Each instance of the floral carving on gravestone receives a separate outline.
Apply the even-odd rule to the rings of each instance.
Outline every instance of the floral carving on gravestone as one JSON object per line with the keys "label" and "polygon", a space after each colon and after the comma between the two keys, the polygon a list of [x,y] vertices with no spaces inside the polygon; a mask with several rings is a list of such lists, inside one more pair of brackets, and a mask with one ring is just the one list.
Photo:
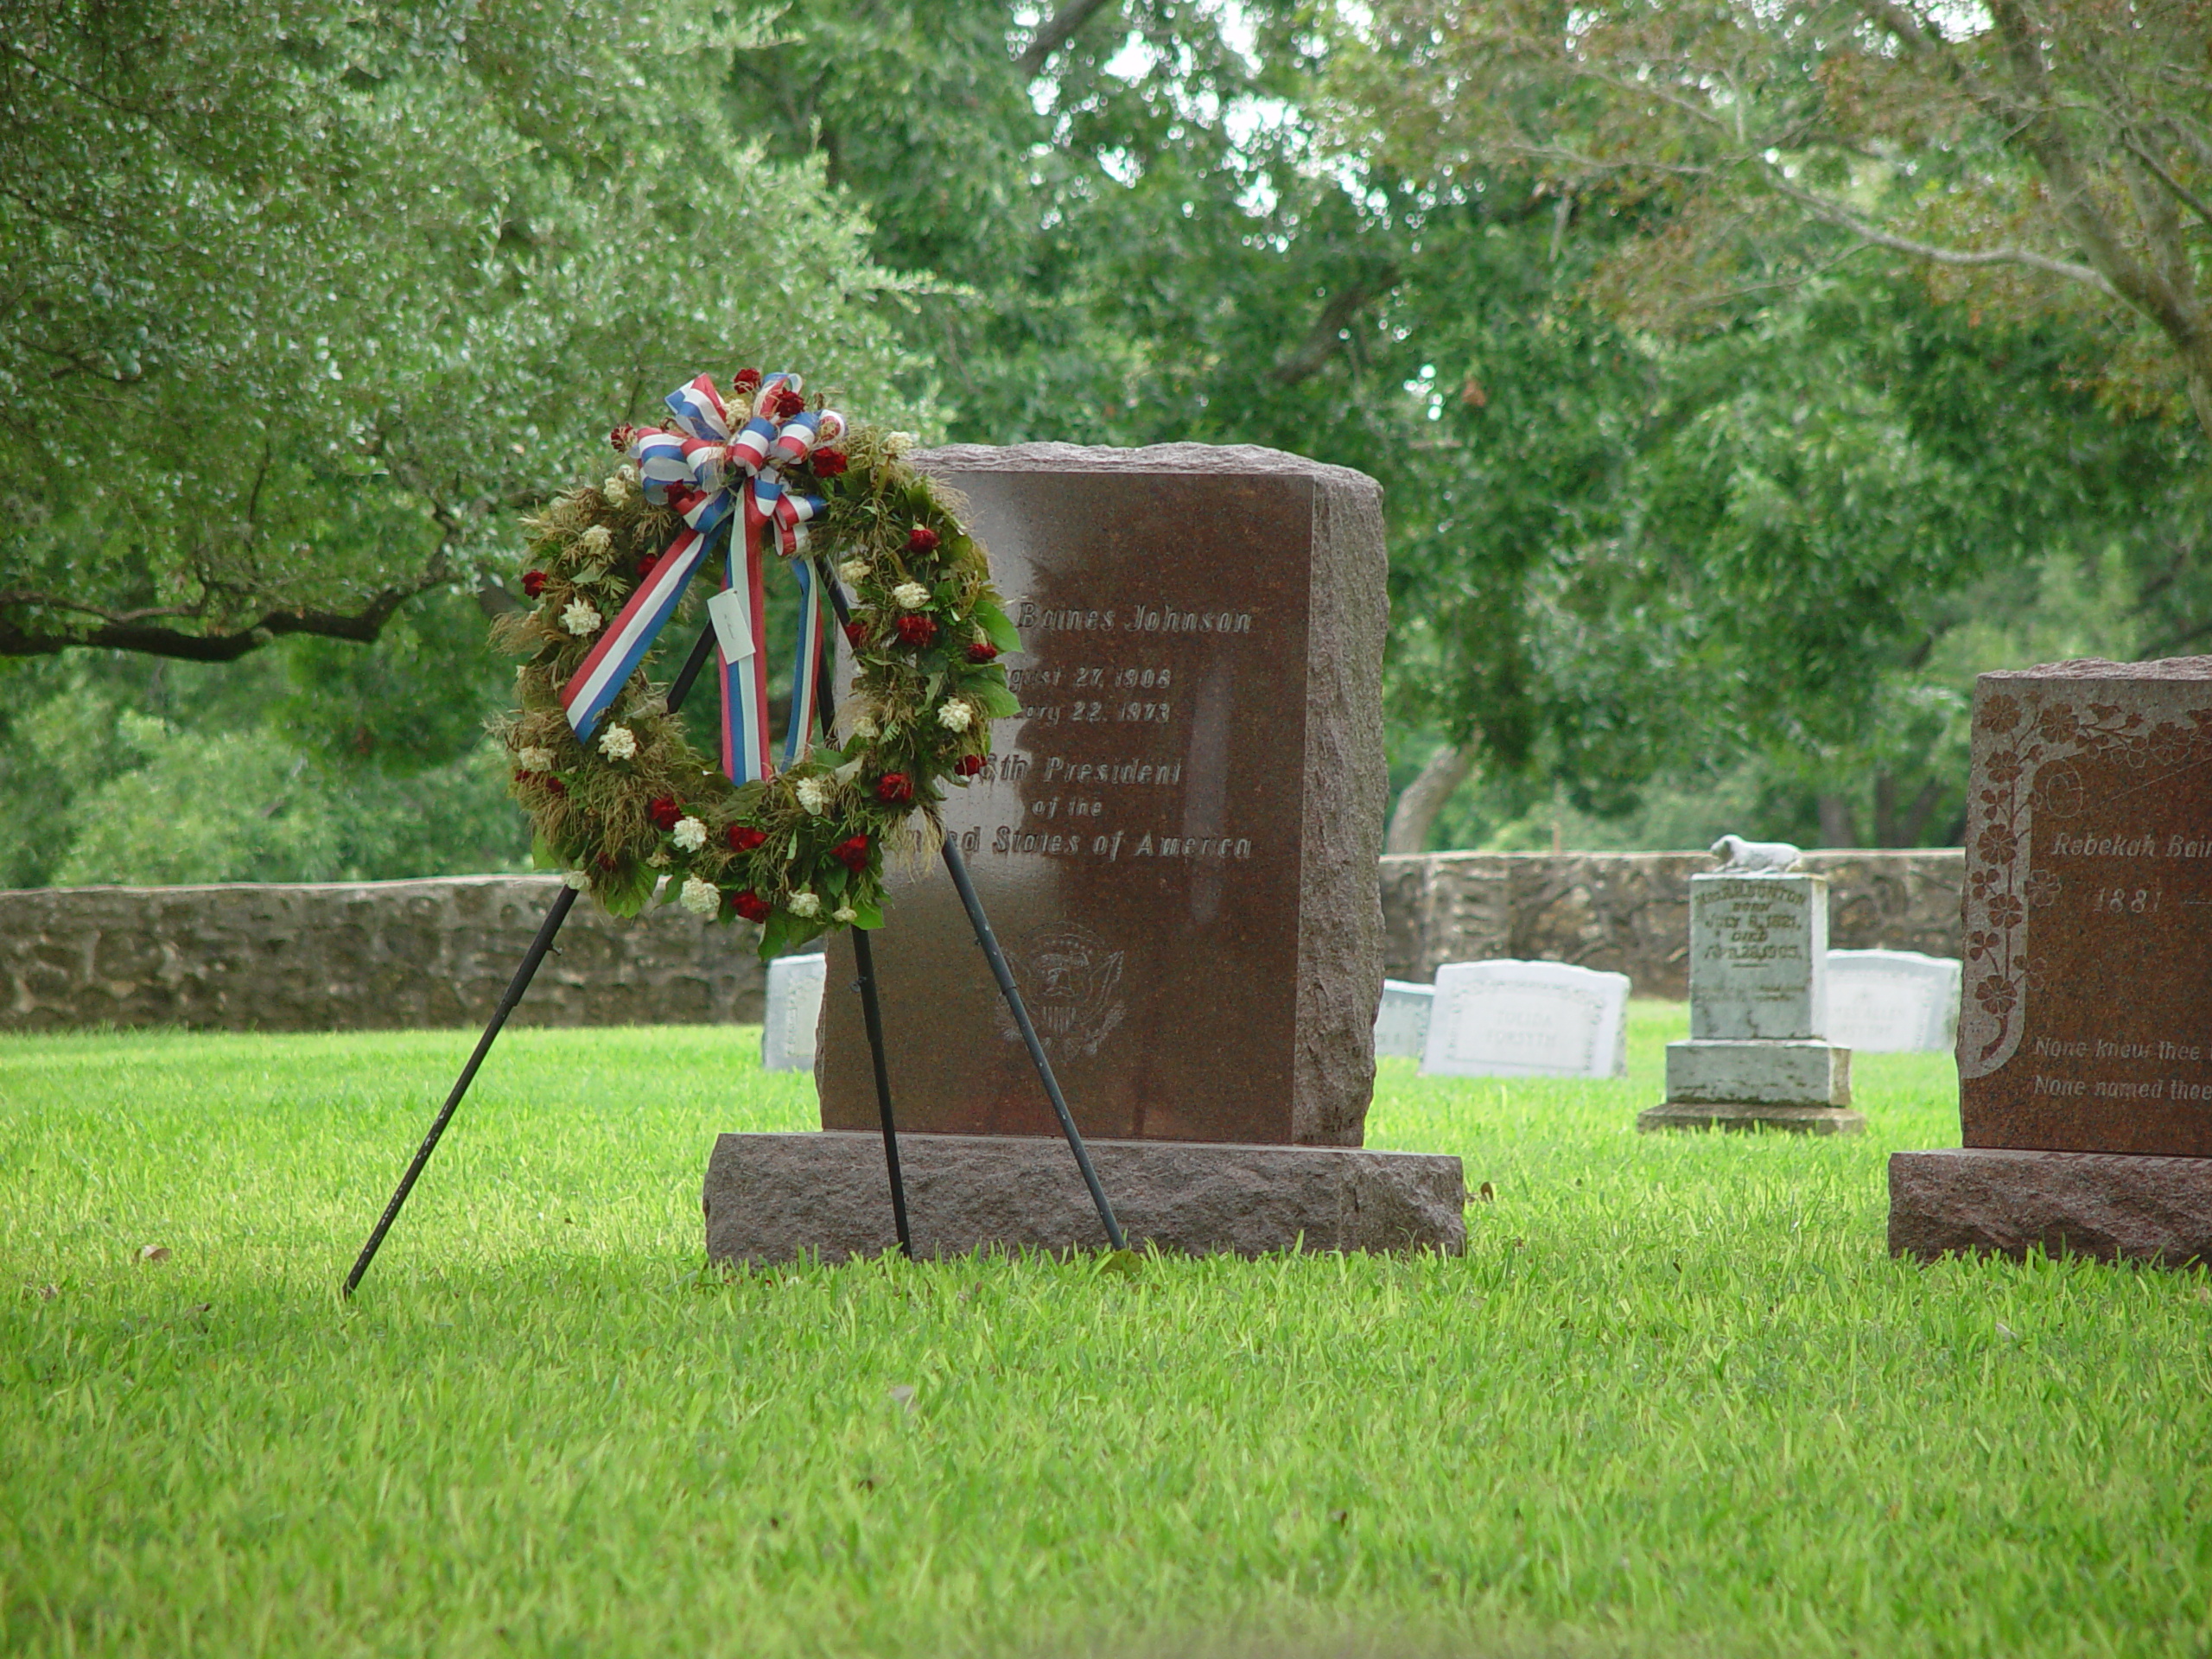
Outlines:
{"label": "floral carving on gravestone", "polygon": [[2030,951],[2030,922],[2056,901],[2063,886],[2056,871],[2034,868],[2032,832],[2037,818],[2064,823],[2080,817],[2091,804],[2079,761],[2118,760],[2139,776],[2131,787],[2152,787],[2185,768],[2212,760],[2212,708],[2187,710],[2188,724],[2166,720],[2146,728],[2143,715],[2111,704],[2059,702],[2036,708],[2036,699],[2002,693],[1986,697],[1974,717],[1979,736],[1994,746],[1980,757],[1969,803],[1969,870],[1964,902],[1966,982],[1959,1031],[1958,1060],[1962,1077],[1985,1077],[2005,1065],[2018,1046],[2030,994],[2040,989],[2041,961]]}

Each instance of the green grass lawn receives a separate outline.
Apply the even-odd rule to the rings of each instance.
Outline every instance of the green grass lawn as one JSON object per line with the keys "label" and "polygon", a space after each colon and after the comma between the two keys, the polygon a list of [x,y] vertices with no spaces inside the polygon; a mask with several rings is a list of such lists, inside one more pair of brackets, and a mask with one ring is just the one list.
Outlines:
{"label": "green grass lawn", "polygon": [[1153,1261],[1124,1275],[1090,1260],[880,1262],[728,1278],[702,1272],[698,1185],[715,1131],[810,1127],[810,1084],[758,1071],[753,1030],[518,1031],[504,1040],[357,1301],[335,1290],[470,1039],[461,1033],[289,1037],[130,1034],[0,1039],[0,1643],[7,1654],[659,1655],[1390,1653],[2201,1654],[2212,1643],[2212,1294],[2203,1276],[2063,1262],[1897,1265],[1883,1249],[1886,1152],[1957,1142],[1947,1057],[1864,1057],[1857,1064],[1864,1138],[1637,1136],[1681,1007],[1638,1005],[1625,1083],[1432,1082],[1386,1061],[1370,1144],[1458,1153],[1496,1199],[1471,1205],[1465,1258]]}

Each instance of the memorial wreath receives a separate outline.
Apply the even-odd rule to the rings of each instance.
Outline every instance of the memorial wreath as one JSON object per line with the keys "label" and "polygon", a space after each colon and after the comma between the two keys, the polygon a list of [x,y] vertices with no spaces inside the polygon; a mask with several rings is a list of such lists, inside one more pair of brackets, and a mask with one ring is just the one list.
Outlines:
{"label": "memorial wreath", "polygon": [[[527,524],[531,565],[521,582],[535,607],[500,619],[496,637],[518,656],[521,708],[497,728],[513,758],[513,792],[533,820],[534,858],[622,916],[639,912],[655,893],[705,918],[761,923],[764,957],[841,926],[880,926],[886,852],[927,853],[940,835],[944,787],[982,771],[992,720],[1017,710],[998,656],[1019,643],[991,583],[985,551],[959,519],[957,500],[904,460],[905,435],[855,424],[804,395],[799,376],[741,370],[727,395],[702,375],[666,398],[674,418],[665,429],[616,428],[609,437],[624,461],[603,482],[571,488]],[[719,551],[722,586],[706,606],[715,639],[723,709],[721,765],[693,747],[644,660],[699,569]],[[764,569],[772,557],[787,565],[801,592],[791,711],[781,766],[769,761]],[[816,732],[830,578],[849,587],[853,687],[836,737]]]}

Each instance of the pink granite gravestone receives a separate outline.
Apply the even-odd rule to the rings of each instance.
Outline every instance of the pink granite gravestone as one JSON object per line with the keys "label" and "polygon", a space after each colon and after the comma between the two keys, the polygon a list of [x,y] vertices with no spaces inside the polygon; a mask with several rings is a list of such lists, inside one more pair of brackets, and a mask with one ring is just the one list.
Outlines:
{"label": "pink granite gravestone", "polygon": [[1897,1254],[2031,1248],[2179,1262],[2212,1255],[2212,657],[2129,664],[2083,660],[1979,677],[1974,707],[1964,910],[1966,964],[1957,1046],[1963,1147],[1893,1155],[1891,1246]]}

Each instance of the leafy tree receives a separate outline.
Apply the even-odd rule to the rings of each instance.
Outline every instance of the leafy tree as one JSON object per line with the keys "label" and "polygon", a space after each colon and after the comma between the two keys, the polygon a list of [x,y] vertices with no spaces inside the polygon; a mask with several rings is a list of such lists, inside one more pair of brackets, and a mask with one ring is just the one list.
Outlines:
{"label": "leafy tree", "polygon": [[286,633],[372,640],[411,594],[489,576],[509,563],[506,510],[537,499],[575,470],[613,391],[642,410],[677,379],[769,338],[882,410],[901,353],[878,303],[891,283],[868,266],[854,221],[824,196],[817,168],[766,163],[749,145],[724,84],[734,34],[674,4],[416,0],[367,9],[339,0],[162,0],[123,9],[85,0],[22,0],[0,14],[0,655],[45,654],[81,644],[226,662]]}
{"label": "leafy tree", "polygon": [[2212,433],[2212,323],[2199,273],[2212,217],[2212,16],[2187,0],[2115,6],[2096,0],[1994,0],[1971,9],[1937,0],[1829,0],[1780,8],[1734,0],[1662,5],[1548,0],[1382,0],[1356,51],[1339,54],[1337,111],[1347,140],[1421,172],[1497,164],[1532,170],[1551,182],[1563,205],[1587,194],[1652,193],[1670,209],[1624,250],[1612,274],[1619,297],[1651,314],[1699,308],[1729,289],[1764,287],[1873,246],[1950,270],[2000,276],[1985,291],[2024,315],[2072,307],[2126,341],[2110,371],[2125,396],[2162,396],[2178,380],[2201,426]]}

